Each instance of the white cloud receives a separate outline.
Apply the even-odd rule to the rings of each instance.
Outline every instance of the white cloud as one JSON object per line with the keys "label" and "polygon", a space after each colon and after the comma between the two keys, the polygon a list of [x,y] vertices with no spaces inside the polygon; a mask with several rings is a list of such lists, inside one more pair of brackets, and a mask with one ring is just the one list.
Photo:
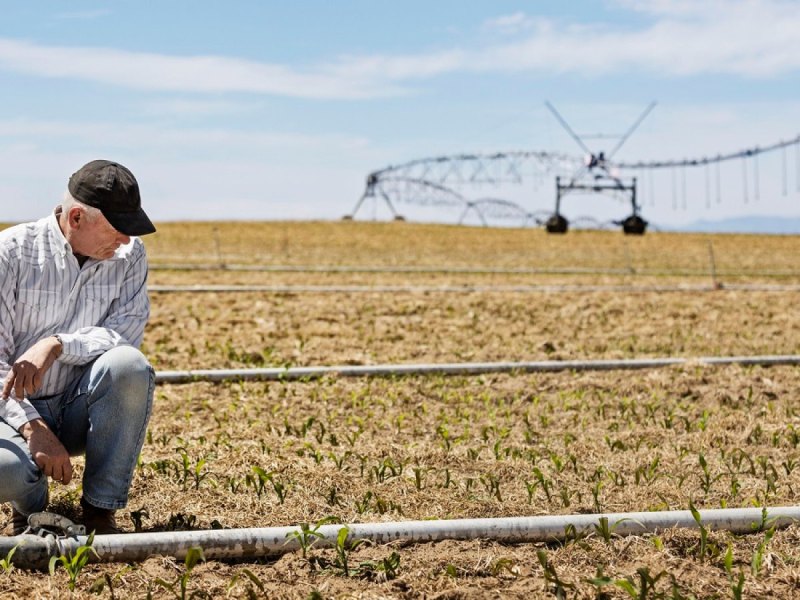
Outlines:
{"label": "white cloud", "polygon": [[259,105],[254,102],[239,102],[222,100],[188,99],[167,98],[143,102],[142,113],[148,116],[161,116],[170,115],[188,117],[240,114],[253,112],[259,109]]}
{"label": "white cloud", "polygon": [[718,2],[694,2],[654,0],[636,6],[656,17],[652,23],[640,29],[627,29],[605,25],[539,26],[534,34],[521,41],[488,48],[473,65],[475,69],[520,71],[525,70],[592,73],[621,72],[633,69],[671,76],[723,73],[752,77],[765,77],[789,72],[800,68],[800,55],[792,50],[800,43],[800,13],[794,5],[766,0]]}
{"label": "white cloud", "polygon": [[149,148],[157,147],[167,152],[173,149],[181,150],[204,149],[215,152],[253,152],[261,150],[337,151],[364,148],[369,144],[365,138],[338,134],[310,134],[287,132],[246,131],[220,128],[166,128],[158,125],[128,124],[114,122],[34,121],[26,119],[0,120],[0,137],[17,138],[32,143],[39,140],[45,145],[51,145],[59,140],[87,146],[134,148],[138,147]]}
{"label": "white cloud", "polygon": [[350,99],[396,95],[402,91],[386,84],[383,78],[379,81],[365,81],[343,75],[338,68],[305,72],[282,65],[216,56],[170,56],[151,53],[134,52],[105,48],[44,46],[5,38],[0,40],[0,68],[32,75],[90,81],[142,90],[205,93],[242,92],[311,98],[335,98]]}
{"label": "white cloud", "polygon": [[519,11],[512,14],[503,15],[487,20],[483,23],[483,28],[489,30],[496,31],[506,34],[516,33],[522,31],[530,29],[536,23],[536,19],[529,16],[523,12]]}
{"label": "white cloud", "polygon": [[343,56],[330,62],[301,67],[219,56],[174,56],[103,48],[47,46],[0,37],[0,68],[38,76],[89,81],[142,90],[194,93],[219,93],[236,92],[322,99],[350,99],[382,97],[410,93],[409,84],[444,74],[463,72],[622,73],[634,70],[670,76],[722,73],[750,77],[769,77],[793,72],[800,68],[800,12],[796,3],[777,0],[710,0],[702,3],[685,0],[621,0],[621,5],[648,15],[650,22],[637,28],[605,23],[561,23],[519,13],[501,16],[487,22],[496,28],[527,30],[522,38],[512,42],[487,44],[475,49],[454,48],[419,54]]}

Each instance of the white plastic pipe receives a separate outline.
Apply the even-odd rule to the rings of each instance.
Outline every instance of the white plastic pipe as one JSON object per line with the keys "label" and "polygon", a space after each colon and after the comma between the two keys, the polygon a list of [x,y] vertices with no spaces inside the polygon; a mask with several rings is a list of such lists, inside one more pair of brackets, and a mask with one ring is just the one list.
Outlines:
{"label": "white plastic pipe", "polygon": [[[316,273],[374,274],[379,273],[428,274],[607,274],[628,275],[632,273],[629,269],[564,267],[560,268],[517,268],[443,267],[387,266],[315,266],[225,264],[204,264],[163,263],[150,265],[149,270],[190,271],[228,271],[261,272]],[[695,274],[692,270],[686,274]]]}
{"label": "white plastic pipe", "polygon": [[149,292],[172,293],[243,293],[247,292],[276,293],[479,293],[578,293],[601,292],[632,292],[636,293],[657,292],[717,292],[726,290],[737,291],[792,292],[800,290],[799,285],[740,284],[710,285],[654,285],[650,286],[634,285],[444,285],[440,286],[418,285],[222,285],[161,285],[155,284],[148,287]]}
{"label": "white plastic pipe", "polygon": [[247,381],[316,379],[330,375],[344,377],[377,377],[420,375],[474,375],[494,373],[523,373],[542,372],[627,370],[661,368],[670,366],[691,364],[708,365],[730,365],[771,366],[800,364],[800,356],[795,355],[765,356],[632,359],[608,360],[509,362],[479,363],[401,364],[355,366],[351,365],[274,368],[158,371],[156,375],[156,382],[177,384],[198,381],[215,381],[234,380]]}
{"label": "white plastic pipe", "polygon": [[[203,264],[171,263],[150,263],[149,270],[180,271],[228,271],[306,273],[347,273],[352,274],[377,273],[426,274],[521,274],[539,275],[543,274],[566,275],[578,274],[599,275],[677,276],[708,277],[708,270],[675,269],[639,269],[633,271],[629,268],[556,267],[548,268],[436,267],[412,266],[358,266],[280,265],[209,263]],[[742,277],[757,275],[761,277],[797,277],[800,272],[793,270],[780,270],[751,272],[736,270],[722,270],[716,269],[717,276]]]}
{"label": "white plastic pipe", "polygon": [[276,293],[479,293],[519,293],[610,292],[684,292],[717,291],[712,285],[680,285],[658,286],[610,285],[438,285],[261,285],[161,285],[156,284],[148,286],[148,291],[166,293],[234,293],[253,292]]}
{"label": "white plastic pipe", "polygon": [[[413,543],[453,540],[488,539],[510,543],[551,542],[594,533],[601,524],[601,519],[607,519],[607,531],[616,536],[638,535],[676,528],[699,529],[698,524],[689,510],[676,511],[570,515],[350,524],[348,538],[350,542],[363,539],[382,544],[394,541]],[[155,555],[167,555],[183,560],[191,547],[201,547],[206,559],[256,558],[275,555],[300,549],[299,541],[289,535],[302,531],[298,526],[196,531],[119,534],[95,537],[93,545],[97,556],[91,554],[91,560],[98,562],[123,562],[140,561]],[[765,528],[786,526],[800,520],[800,507],[771,507],[764,512],[761,508],[711,509],[699,511],[702,526],[710,530],[725,530],[740,534],[756,532]],[[14,547],[13,563],[26,567],[41,567],[46,565],[50,556],[73,553],[88,541],[86,535],[70,538],[44,538],[28,534],[14,537],[0,537],[0,555],[5,556]],[[323,536],[315,545],[334,546],[339,531],[345,525],[322,525],[318,530]]]}

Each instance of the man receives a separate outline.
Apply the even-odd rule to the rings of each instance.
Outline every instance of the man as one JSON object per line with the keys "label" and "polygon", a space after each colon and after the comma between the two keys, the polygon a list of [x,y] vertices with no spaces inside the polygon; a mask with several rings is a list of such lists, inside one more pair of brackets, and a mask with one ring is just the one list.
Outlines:
{"label": "man", "polygon": [[74,475],[70,456],[86,454],[81,503],[86,528],[99,534],[118,533],[114,510],[126,506],[130,484],[150,414],[155,373],[139,350],[150,308],[146,290],[147,262],[143,244],[137,237],[156,230],[141,207],[138,183],[130,171],[117,163],[96,159],[71,175],[63,203],[51,215],[39,221],[17,225],[0,232],[0,336],[0,502],[12,503],[12,519],[4,533],[15,536],[26,530],[28,514],[44,510],[49,500],[47,477],[67,485]]}

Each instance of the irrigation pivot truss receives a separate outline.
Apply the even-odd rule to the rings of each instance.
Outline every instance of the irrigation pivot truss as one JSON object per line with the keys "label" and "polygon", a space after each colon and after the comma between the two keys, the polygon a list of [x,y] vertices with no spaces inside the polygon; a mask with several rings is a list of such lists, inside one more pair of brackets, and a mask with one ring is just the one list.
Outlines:
{"label": "irrigation pivot truss", "polygon": [[[768,153],[781,153],[780,179],[782,196],[787,196],[790,164],[788,153],[792,146],[795,152],[796,191],[800,194],[800,135],[765,146],[757,146],[729,153],[676,160],[630,161],[615,161],[614,156],[655,106],[655,101],[649,104],[608,153],[593,151],[550,103],[545,105],[585,154],[579,156],[547,151],[514,151],[447,155],[413,160],[368,173],[365,190],[346,219],[353,219],[367,199],[384,202],[395,220],[405,219],[395,208],[399,203],[460,209],[459,225],[473,213],[483,225],[489,225],[489,219],[513,221],[524,226],[532,225],[543,226],[551,233],[565,233],[571,225],[561,210],[564,198],[573,193],[610,195],[630,202],[630,214],[621,220],[610,222],[628,234],[643,234],[649,224],[641,215],[641,194],[637,195],[638,180],[649,181],[652,198],[654,173],[668,172],[672,180],[659,188],[671,190],[673,210],[677,210],[680,197],[684,210],[687,205],[687,171],[702,170],[702,187],[707,209],[711,206],[712,197],[721,202],[724,177],[720,169],[723,163],[741,162],[742,188],[745,203],[751,195],[756,200],[760,193],[759,156]],[[555,210],[530,209],[513,200],[494,193],[487,195],[483,189],[487,186],[498,188],[505,184],[531,184],[535,191],[551,178],[555,180]],[[593,217],[578,217],[572,224],[602,227],[608,225]]]}
{"label": "irrigation pivot truss", "polygon": [[540,183],[549,175],[572,171],[581,166],[581,159],[559,153],[527,151],[511,151],[487,154],[475,153],[418,159],[372,172],[368,176],[365,190],[348,218],[353,218],[368,198],[383,199],[395,219],[403,220],[395,207],[395,203],[408,203],[425,206],[448,206],[462,208],[460,222],[471,212],[475,212],[484,224],[486,215],[493,215],[499,218],[520,218],[524,221],[532,220],[538,224],[544,223],[541,219],[510,200],[495,198],[483,198],[471,199],[454,189],[457,185],[494,186],[504,183],[519,184],[529,180]]}

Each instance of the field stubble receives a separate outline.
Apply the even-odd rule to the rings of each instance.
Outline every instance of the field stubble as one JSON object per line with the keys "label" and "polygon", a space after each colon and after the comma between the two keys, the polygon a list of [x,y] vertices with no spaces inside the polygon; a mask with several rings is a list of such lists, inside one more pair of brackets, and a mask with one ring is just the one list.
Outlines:
{"label": "field stubble", "polygon": [[[292,382],[165,385],[157,388],[154,412],[132,489],[126,530],[151,530],[312,524],[330,515],[344,522],[579,513],[796,504],[800,469],[797,368],[687,367],[651,371],[455,377],[420,377]],[[796,354],[799,341],[794,292],[722,291],[707,292],[595,291],[548,293],[484,292],[152,294],[153,312],[143,348],[157,369],[722,355]],[[324,597],[583,597],[736,597],[737,585],[748,599],[797,596],[800,527],[741,536],[720,532],[663,531],[659,535],[619,538],[607,531],[566,543],[507,545],[486,541],[360,547],[351,552],[352,571],[345,576],[334,550],[316,548],[250,564],[207,562],[190,571],[187,590],[215,596],[308,597],[315,589]],[[719,262],[753,282],[794,281],[795,237],[651,235],[632,240],[615,233],[581,232],[550,238],[540,232],[389,224],[237,224],[236,234],[228,224],[165,224],[147,245],[153,262],[215,260],[304,265],[573,268],[708,269],[710,240]],[[140,565],[87,566],[74,592],[68,592],[63,571],[50,578],[17,570],[0,576],[0,592],[35,597],[90,597],[93,584],[118,597],[175,597],[159,580],[175,582],[188,568],[169,559],[153,558]],[[311,274],[152,271],[150,283],[243,283],[306,285],[315,282],[403,285],[487,281],[500,285],[547,281],[619,284],[623,277],[600,275]],[[69,515],[80,490],[77,483],[51,487],[55,507]],[[630,273],[624,281],[636,285],[650,282]]]}

